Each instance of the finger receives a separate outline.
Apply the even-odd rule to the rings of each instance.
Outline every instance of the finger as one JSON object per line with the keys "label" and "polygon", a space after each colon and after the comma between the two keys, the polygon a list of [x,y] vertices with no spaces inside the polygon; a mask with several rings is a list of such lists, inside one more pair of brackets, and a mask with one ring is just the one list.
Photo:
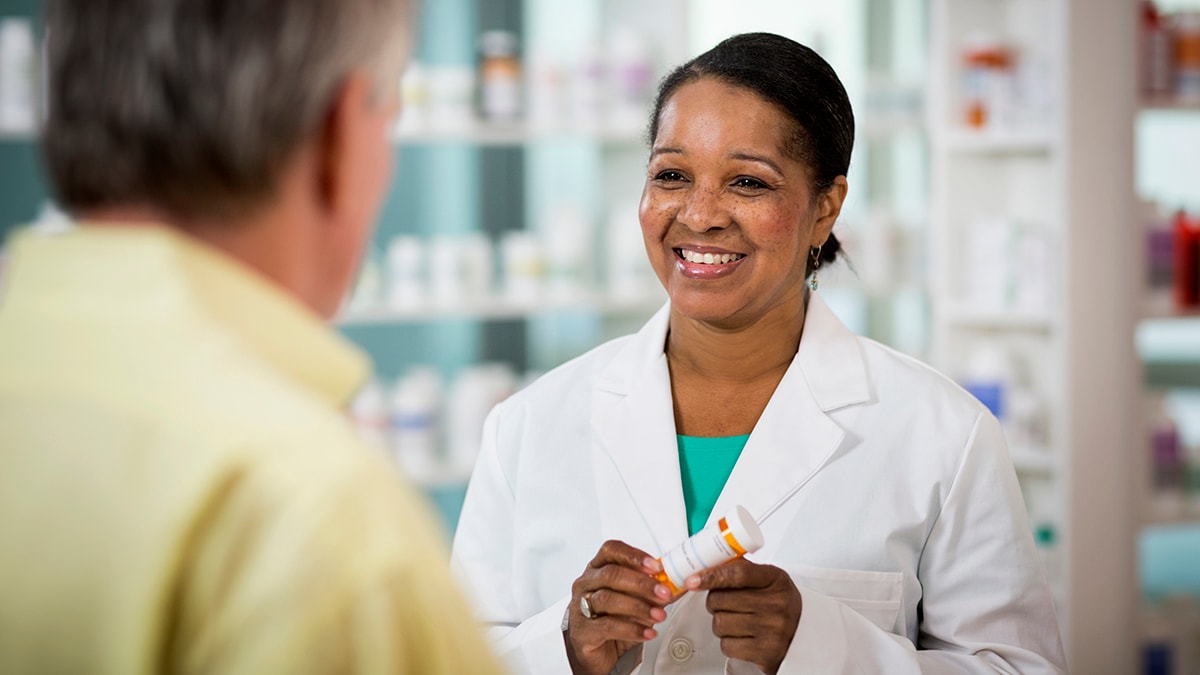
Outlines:
{"label": "finger", "polygon": [[651,628],[614,616],[601,616],[594,619],[584,619],[569,624],[569,637],[578,645],[585,649],[595,647],[607,642],[614,641],[643,642],[654,639],[658,632]]}
{"label": "finger", "polygon": [[727,657],[761,665],[771,661],[777,662],[782,660],[782,656],[776,659],[775,649],[765,646],[758,640],[748,637],[727,637],[720,639],[721,652]]}
{"label": "finger", "polygon": [[609,565],[617,565],[636,570],[640,570],[648,574],[654,574],[661,570],[661,564],[653,557],[642,550],[617,540],[608,540],[601,547],[596,555],[589,564],[590,567],[599,568]]}
{"label": "finger", "polygon": [[767,589],[775,579],[775,574],[783,571],[772,566],[755,564],[742,558],[735,558],[727,563],[701,571],[685,580],[685,585],[688,590],[741,589]]}
{"label": "finger", "polygon": [[759,634],[754,615],[750,614],[723,611],[712,613],[712,633],[719,638],[746,638],[753,637]]}
{"label": "finger", "polygon": [[660,606],[667,604],[671,598],[671,592],[665,585],[657,581],[651,576],[642,571],[637,571],[615,564],[611,564],[600,568],[589,568],[573,585],[573,597],[577,599],[586,593],[593,593],[606,589],[616,591],[642,600],[648,603]]}
{"label": "finger", "polygon": [[625,618],[645,626],[650,627],[666,619],[666,612],[660,607],[635,597],[606,588],[588,593],[590,607],[599,615]]}

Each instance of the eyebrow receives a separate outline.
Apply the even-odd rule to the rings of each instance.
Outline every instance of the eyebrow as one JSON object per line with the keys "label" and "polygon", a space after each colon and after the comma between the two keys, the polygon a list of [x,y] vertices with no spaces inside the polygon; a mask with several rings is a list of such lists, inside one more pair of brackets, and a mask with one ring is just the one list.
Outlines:
{"label": "eyebrow", "polygon": [[[770,159],[762,156],[740,152],[734,152],[729,155],[730,158],[739,160],[755,162],[764,165],[773,170],[778,174],[782,175],[785,173],[778,164]],[[684,154],[683,148],[675,147],[654,148],[651,153],[651,158],[664,154]]]}
{"label": "eyebrow", "polygon": [[744,153],[735,152],[730,155],[731,158],[740,160],[749,161],[762,164],[772,169],[781,176],[785,174],[778,164],[766,157]]}

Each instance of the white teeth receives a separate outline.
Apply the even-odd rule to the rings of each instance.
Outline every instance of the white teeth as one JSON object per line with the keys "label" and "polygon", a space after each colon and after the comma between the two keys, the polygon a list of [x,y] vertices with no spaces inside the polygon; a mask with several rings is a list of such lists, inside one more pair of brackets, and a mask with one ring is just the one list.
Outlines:
{"label": "white teeth", "polygon": [[694,264],[726,264],[741,259],[745,255],[728,253],[724,254],[701,253],[685,249],[681,249],[681,255],[685,260]]}

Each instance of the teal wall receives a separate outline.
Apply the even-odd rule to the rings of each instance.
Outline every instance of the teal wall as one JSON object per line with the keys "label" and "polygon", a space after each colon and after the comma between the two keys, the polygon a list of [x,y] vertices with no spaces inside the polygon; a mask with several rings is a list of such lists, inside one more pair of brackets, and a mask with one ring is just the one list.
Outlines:
{"label": "teal wall", "polygon": [[[43,176],[37,144],[33,139],[0,136],[0,241],[17,224],[28,222],[36,216],[42,204],[47,198],[50,190]],[[20,17],[33,19],[37,25],[41,24],[41,2],[37,0],[0,0],[0,18]]]}

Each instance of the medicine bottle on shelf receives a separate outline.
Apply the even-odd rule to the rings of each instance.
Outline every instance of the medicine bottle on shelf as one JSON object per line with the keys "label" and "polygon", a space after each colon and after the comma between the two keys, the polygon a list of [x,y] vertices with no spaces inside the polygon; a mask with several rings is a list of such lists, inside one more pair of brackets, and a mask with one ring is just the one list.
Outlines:
{"label": "medicine bottle on shelf", "polygon": [[521,91],[521,65],[517,55],[517,37],[510,31],[486,31],[480,37],[480,81],[479,100],[480,114],[485,121],[503,122],[516,120],[520,113]]}
{"label": "medicine bottle on shelf", "polygon": [[1182,99],[1190,101],[1200,101],[1200,10],[1179,11],[1175,16],[1174,29],[1174,70],[1176,94]]}
{"label": "medicine bottle on shelf", "polygon": [[1008,124],[1015,94],[1014,83],[1014,61],[1012,51],[1004,44],[986,34],[972,34],[967,39],[962,50],[964,123],[969,128],[977,130],[994,128]]}
{"label": "medicine bottle on shelf", "polygon": [[1176,213],[1174,220],[1174,275],[1175,301],[1178,308],[1182,309],[1200,306],[1200,217],[1193,218],[1181,210]]}

